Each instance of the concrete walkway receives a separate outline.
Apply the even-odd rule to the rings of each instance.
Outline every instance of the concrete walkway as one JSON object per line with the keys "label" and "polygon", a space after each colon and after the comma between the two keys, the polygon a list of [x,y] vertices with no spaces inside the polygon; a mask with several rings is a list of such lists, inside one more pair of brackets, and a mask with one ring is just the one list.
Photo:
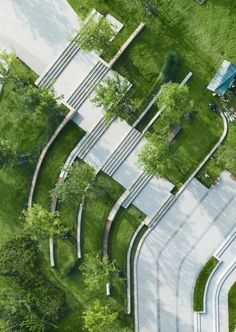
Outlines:
{"label": "concrete walkway", "polygon": [[0,50],[7,49],[14,50],[19,58],[20,58],[31,68],[38,74],[42,74],[45,69],[64,48],[67,42],[76,31],[78,31],[80,24],[78,17],[66,0],[0,0]]}
{"label": "concrete walkway", "polygon": [[195,332],[206,332],[210,331],[215,332],[223,332],[229,330],[228,317],[228,293],[231,287],[236,280],[236,260],[235,256],[236,250],[236,230],[234,226],[233,231],[228,237],[221,247],[217,251],[214,255],[220,261],[217,267],[214,271],[209,279],[209,284],[205,291],[205,305],[204,312],[195,314]]}
{"label": "concrete walkway", "polygon": [[161,331],[167,332],[172,331],[186,332],[194,330],[194,316],[192,308],[193,292],[196,278],[201,268],[234,227],[235,219],[234,207],[236,202],[236,183],[231,179],[229,174],[226,172],[222,174],[220,183],[214,189],[208,190],[195,179],[190,182],[169,210],[148,235],[142,245],[137,265],[137,283],[138,301],[136,330],[144,332]]}

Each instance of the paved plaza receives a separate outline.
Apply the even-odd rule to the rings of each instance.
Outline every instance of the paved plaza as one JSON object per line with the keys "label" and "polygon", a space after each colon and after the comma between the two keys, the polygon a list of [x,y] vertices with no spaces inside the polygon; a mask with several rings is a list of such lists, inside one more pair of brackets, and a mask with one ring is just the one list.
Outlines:
{"label": "paved plaza", "polygon": [[[146,332],[167,332],[172,331],[187,332],[194,331],[193,295],[194,285],[200,270],[235,226],[236,182],[231,179],[228,173],[224,172],[221,177],[220,183],[210,190],[206,188],[194,178],[166,214],[149,234],[144,241],[138,256],[137,271],[137,331]],[[207,330],[212,332],[217,330]]]}
{"label": "paved plaza", "polygon": [[66,0],[0,0],[0,50],[7,49],[14,50],[21,59],[38,74],[42,74],[58,54],[64,49],[66,44],[79,28],[79,21],[77,15],[68,4]]}

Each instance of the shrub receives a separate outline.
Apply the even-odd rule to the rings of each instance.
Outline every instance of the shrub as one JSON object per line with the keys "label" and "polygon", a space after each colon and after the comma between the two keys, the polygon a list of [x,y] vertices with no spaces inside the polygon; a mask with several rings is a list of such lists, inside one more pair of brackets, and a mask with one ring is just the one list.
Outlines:
{"label": "shrub", "polygon": [[179,67],[179,58],[177,54],[177,53],[171,51],[169,52],[168,52],[165,58],[165,62],[158,78],[158,83],[160,84],[167,83],[174,80],[175,77],[178,69]]}

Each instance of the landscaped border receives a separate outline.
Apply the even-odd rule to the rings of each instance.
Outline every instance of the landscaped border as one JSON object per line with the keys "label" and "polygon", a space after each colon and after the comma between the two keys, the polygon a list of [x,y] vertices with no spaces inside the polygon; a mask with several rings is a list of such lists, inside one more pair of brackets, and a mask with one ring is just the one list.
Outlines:
{"label": "landscaped border", "polygon": [[193,302],[193,310],[199,312],[203,312],[205,307],[204,303],[205,293],[205,289],[209,283],[210,277],[218,267],[219,266],[219,262],[217,258],[213,256],[212,256],[203,267],[200,272],[197,278],[194,289]]}

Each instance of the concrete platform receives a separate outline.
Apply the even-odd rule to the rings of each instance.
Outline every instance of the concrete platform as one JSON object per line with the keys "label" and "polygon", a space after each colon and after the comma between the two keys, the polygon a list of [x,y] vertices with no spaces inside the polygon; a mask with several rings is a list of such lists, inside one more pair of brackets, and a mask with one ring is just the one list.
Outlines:
{"label": "concrete platform", "polygon": [[156,211],[158,211],[171,195],[171,190],[173,189],[174,185],[168,181],[164,179],[153,177],[147,184],[133,202],[134,205],[146,214],[146,215],[151,217]]}
{"label": "concrete platform", "polygon": [[137,268],[137,323],[137,331],[146,332],[167,331],[194,332],[194,314],[192,309],[194,284],[201,268],[212,255],[235,225],[236,182],[231,179],[228,173],[224,172],[221,177],[221,181],[214,189],[208,190],[194,178],[166,214],[146,238],[139,254]]}
{"label": "concrete platform", "polygon": [[114,174],[113,176],[115,180],[116,180],[120,183],[126,188],[130,188],[131,187],[133,182],[142,174],[143,170],[139,165],[138,167],[138,154],[141,148],[142,148],[146,141],[146,139],[145,138],[140,141],[136,147],[125,160],[120,166]]}
{"label": "concrete platform", "polygon": [[6,49],[14,51],[22,60],[38,74],[42,74],[49,64],[64,48],[66,44],[75,32],[79,30],[80,24],[78,17],[66,0],[0,0],[0,50]]}
{"label": "concrete platform", "polygon": [[112,122],[108,129],[105,132],[102,136],[96,143],[89,152],[87,156],[86,155],[85,160],[89,163],[97,170],[101,169],[102,165],[103,165],[107,158],[121,142],[122,141],[124,136],[129,132],[130,128],[130,127],[126,122],[119,119],[114,122]]}
{"label": "concrete platform", "polygon": [[86,77],[92,69],[99,61],[98,56],[94,53],[89,53],[84,51],[80,49],[79,51],[73,58],[60,75],[56,81],[53,85],[55,91],[58,96],[63,96],[63,100],[66,101],[72,94],[75,90],[82,82]]}

